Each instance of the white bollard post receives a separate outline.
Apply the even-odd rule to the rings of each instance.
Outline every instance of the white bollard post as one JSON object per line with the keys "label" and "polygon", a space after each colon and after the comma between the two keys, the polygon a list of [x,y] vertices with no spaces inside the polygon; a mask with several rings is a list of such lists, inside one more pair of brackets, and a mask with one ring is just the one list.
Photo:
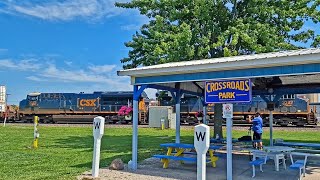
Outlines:
{"label": "white bollard post", "polygon": [[7,116],[6,118],[5,116],[4,121],[3,127],[5,127],[6,123]]}
{"label": "white bollard post", "polygon": [[206,152],[208,151],[210,144],[210,127],[204,124],[200,124],[200,125],[195,126],[194,135],[194,144],[197,154],[197,180],[205,180],[206,178]]}
{"label": "white bollard post", "polygon": [[99,171],[100,155],[101,139],[104,133],[104,130],[105,118],[99,116],[94,118],[93,127],[94,145],[93,159],[92,170],[92,176],[94,177],[98,177],[99,175]]}

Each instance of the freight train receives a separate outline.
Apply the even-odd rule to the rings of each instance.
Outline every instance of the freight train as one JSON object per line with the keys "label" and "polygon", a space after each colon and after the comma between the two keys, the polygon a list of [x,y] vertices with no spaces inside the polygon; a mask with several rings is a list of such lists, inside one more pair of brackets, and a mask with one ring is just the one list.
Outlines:
{"label": "freight train", "polygon": [[[119,116],[118,113],[122,106],[131,106],[133,97],[133,91],[122,91],[120,92],[96,92],[88,94],[82,92],[80,93],[29,93],[26,98],[20,102],[16,120],[19,120],[25,122],[32,122],[35,115],[40,117],[40,122],[45,123],[68,122],[68,123],[77,122],[92,122],[93,118],[97,116],[105,117],[107,122],[117,122],[122,119],[125,124],[131,121],[131,119],[124,119],[124,116]],[[147,122],[146,103],[148,101],[147,93],[142,93],[139,102],[139,114],[140,122]]]}
{"label": "freight train", "polygon": [[[275,104],[275,108],[273,112],[273,122],[277,125],[286,126],[290,124],[298,126],[310,125],[317,126],[316,110],[315,106],[310,106],[307,99],[302,96],[292,94],[288,94],[282,96],[279,101]],[[253,116],[256,111],[259,111],[261,114],[265,125],[269,125],[269,111],[267,108],[267,103],[259,96],[253,96],[251,103],[238,103],[234,104],[233,109],[234,113],[233,122],[235,124],[243,124],[248,123],[248,119]],[[199,97],[190,95],[184,95],[181,99],[181,104],[180,108],[181,116],[181,121],[187,123],[195,123],[198,121],[196,117],[196,112],[202,112],[203,106]],[[160,101],[160,105],[167,106],[174,106],[175,103],[168,93],[169,92],[165,92],[159,97]],[[213,122],[214,114],[214,104],[207,104],[207,118],[209,122]]]}
{"label": "freight train", "polygon": [[[108,122],[113,123],[117,122],[128,123],[131,119],[125,120],[123,116],[119,116],[119,111],[122,106],[127,106],[132,104],[133,91],[123,91],[121,92],[95,92],[90,94],[80,93],[31,93],[27,95],[26,99],[22,100],[19,105],[19,111],[17,109],[10,111],[8,120],[15,121],[32,122],[34,114],[39,116],[42,123],[50,123],[65,122],[69,123],[92,122],[93,117],[100,116],[105,117]],[[273,111],[274,123],[279,125],[286,126],[290,124],[299,126],[308,125],[317,125],[317,120],[315,115],[316,111],[315,106],[310,106],[306,98],[296,95],[284,95],[275,105],[275,110]],[[262,115],[265,125],[269,124],[269,112],[267,109],[267,103],[259,96],[252,96],[252,103],[240,103],[234,104],[234,115],[233,124],[246,123],[248,119],[258,110]],[[197,112],[202,111],[202,104],[199,97],[185,94],[181,99],[181,123],[188,123],[190,124],[198,122],[195,116]],[[175,108],[173,99],[167,92],[163,91],[159,97],[156,104],[151,103],[155,101],[150,101],[146,93],[142,93],[139,102],[139,123],[148,123],[148,105],[172,106]],[[207,118],[209,122],[213,122],[214,114],[214,104],[208,104],[207,109],[208,114]]]}

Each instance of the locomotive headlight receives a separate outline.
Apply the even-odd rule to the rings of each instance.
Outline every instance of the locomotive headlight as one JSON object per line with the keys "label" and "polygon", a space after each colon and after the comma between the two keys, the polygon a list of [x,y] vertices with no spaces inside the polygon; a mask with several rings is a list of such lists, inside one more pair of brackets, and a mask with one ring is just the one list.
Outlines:
{"label": "locomotive headlight", "polygon": [[269,94],[273,94],[274,91],[273,88],[269,88],[268,91]]}

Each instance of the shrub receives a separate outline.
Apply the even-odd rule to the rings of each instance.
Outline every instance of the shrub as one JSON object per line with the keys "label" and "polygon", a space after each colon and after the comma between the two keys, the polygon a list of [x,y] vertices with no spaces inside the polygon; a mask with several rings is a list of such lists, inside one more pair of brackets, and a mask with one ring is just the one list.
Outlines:
{"label": "shrub", "polygon": [[132,114],[133,108],[129,106],[122,106],[119,111],[118,114],[120,116],[124,116]]}
{"label": "shrub", "polygon": [[204,112],[200,111],[196,113],[195,116],[198,117],[203,117],[203,113]]}

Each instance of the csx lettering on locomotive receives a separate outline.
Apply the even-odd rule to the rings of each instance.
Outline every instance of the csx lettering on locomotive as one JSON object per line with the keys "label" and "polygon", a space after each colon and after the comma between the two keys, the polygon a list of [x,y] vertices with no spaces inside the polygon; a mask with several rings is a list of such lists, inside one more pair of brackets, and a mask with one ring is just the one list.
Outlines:
{"label": "csx lettering on locomotive", "polygon": [[79,105],[81,106],[88,107],[95,107],[96,106],[95,101],[96,103],[96,99],[82,99],[79,101]]}

